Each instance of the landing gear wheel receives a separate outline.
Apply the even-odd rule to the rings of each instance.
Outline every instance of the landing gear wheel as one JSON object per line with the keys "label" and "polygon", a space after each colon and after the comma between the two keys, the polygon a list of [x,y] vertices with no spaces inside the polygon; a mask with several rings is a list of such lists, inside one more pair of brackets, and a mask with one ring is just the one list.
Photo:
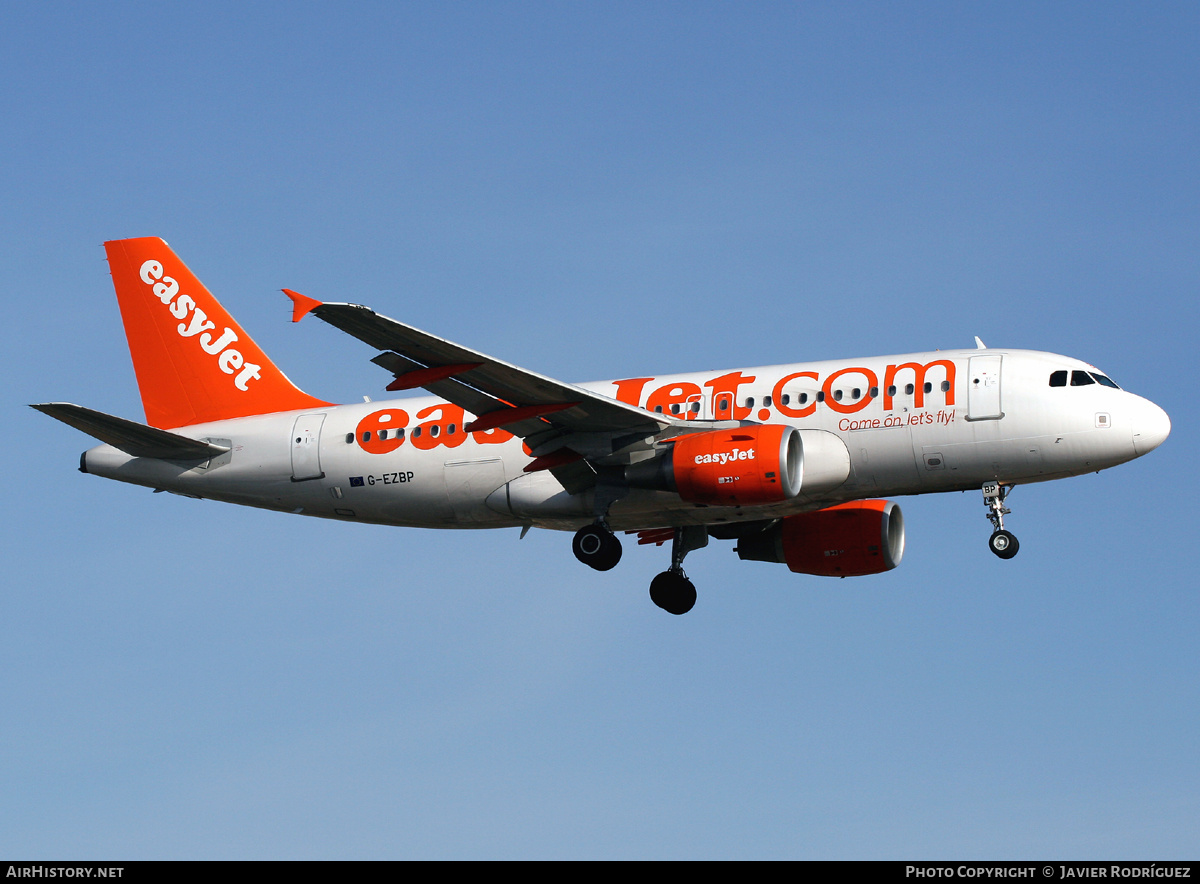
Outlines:
{"label": "landing gear wheel", "polygon": [[667,570],[657,575],[650,585],[650,596],[655,605],[673,615],[682,615],[691,610],[696,602],[697,596],[694,584],[680,571]]}
{"label": "landing gear wheel", "polygon": [[611,570],[621,559],[622,549],[619,539],[610,531],[602,526],[593,524],[580,529],[575,535],[572,544],[573,553],[579,561],[598,571]]}
{"label": "landing gear wheel", "polygon": [[1007,530],[998,530],[993,533],[989,540],[989,547],[994,554],[1003,559],[1010,559],[1016,555],[1019,549],[1019,544],[1017,538]]}

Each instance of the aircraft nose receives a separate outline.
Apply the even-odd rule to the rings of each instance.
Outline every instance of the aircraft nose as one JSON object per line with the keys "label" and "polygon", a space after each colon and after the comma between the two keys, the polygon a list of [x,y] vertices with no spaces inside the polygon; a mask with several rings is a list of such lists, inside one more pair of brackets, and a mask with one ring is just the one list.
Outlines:
{"label": "aircraft nose", "polygon": [[1169,435],[1171,428],[1170,418],[1162,408],[1147,400],[1142,400],[1139,408],[1135,413],[1132,424],[1134,449],[1137,455],[1141,456],[1157,448]]}

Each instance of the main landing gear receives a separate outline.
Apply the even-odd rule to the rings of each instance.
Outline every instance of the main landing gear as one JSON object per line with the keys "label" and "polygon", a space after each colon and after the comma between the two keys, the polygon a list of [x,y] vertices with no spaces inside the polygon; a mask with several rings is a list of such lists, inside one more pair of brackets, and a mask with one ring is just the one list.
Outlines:
{"label": "main landing gear", "polygon": [[1003,503],[1014,486],[1004,486],[997,482],[987,482],[982,487],[984,502],[989,511],[987,517],[993,524],[994,530],[989,540],[989,547],[994,554],[1003,559],[1010,559],[1016,555],[1019,549],[1018,540],[1012,533],[1004,529],[1003,516],[1012,512]]}
{"label": "main landing gear", "polygon": [[650,596],[655,605],[671,614],[680,615],[687,613],[695,605],[697,594],[694,585],[687,577],[682,568],[683,559],[690,551],[707,545],[708,539],[707,527],[701,526],[685,526],[675,528],[672,544],[672,563],[669,569],[657,575],[651,583],[649,590]]}
{"label": "main landing gear", "polygon": [[[704,526],[687,526],[674,529],[672,544],[672,563],[669,569],[657,575],[651,583],[649,591],[653,603],[670,614],[681,615],[691,610],[698,598],[695,588],[682,569],[683,558],[692,550],[707,546],[709,534]],[[579,561],[598,571],[611,570],[621,560],[622,550],[620,541],[602,521],[580,528],[573,537],[572,550]]]}
{"label": "main landing gear", "polygon": [[608,571],[615,567],[622,557],[621,543],[608,526],[606,517],[610,506],[628,490],[623,481],[615,481],[611,474],[612,468],[605,468],[599,473],[594,497],[595,521],[577,531],[572,542],[573,553],[579,561],[598,571]]}
{"label": "main landing gear", "polygon": [[608,571],[615,567],[621,559],[622,551],[620,540],[602,523],[595,523],[580,529],[575,535],[572,544],[573,553],[579,561],[598,571]]}
{"label": "main landing gear", "polygon": [[681,568],[673,568],[657,575],[650,584],[649,593],[654,604],[671,614],[682,615],[691,610],[698,598],[694,585],[686,576]]}

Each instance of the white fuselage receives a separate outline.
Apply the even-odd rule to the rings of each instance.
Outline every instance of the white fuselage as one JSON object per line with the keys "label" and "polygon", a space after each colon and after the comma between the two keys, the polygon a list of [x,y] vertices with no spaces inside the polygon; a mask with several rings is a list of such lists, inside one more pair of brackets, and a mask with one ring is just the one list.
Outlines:
{"label": "white fuselage", "polygon": [[[580,385],[628,403],[689,419],[789,424],[805,432],[805,476],[799,496],[785,503],[756,507],[717,507],[685,502],[669,491],[633,490],[613,504],[607,520],[615,530],[778,517],[856,499],[973,489],[990,480],[1012,485],[1060,478],[1108,468],[1142,455],[1163,441],[1171,425],[1164,412],[1148,400],[1102,383],[1050,385],[1052,372],[1097,372],[1091,365],[1051,353],[991,349],[950,351],[628,379]],[[85,472],[183,494],[308,515],[398,526],[479,528],[529,525],[573,530],[594,520],[592,493],[569,495],[549,471],[523,472],[533,459],[518,439],[501,430],[464,434],[470,415],[441,399],[418,397],[278,413],[176,428],[176,433],[229,446],[231,451],[201,465],[133,457],[105,444],[84,453]]]}

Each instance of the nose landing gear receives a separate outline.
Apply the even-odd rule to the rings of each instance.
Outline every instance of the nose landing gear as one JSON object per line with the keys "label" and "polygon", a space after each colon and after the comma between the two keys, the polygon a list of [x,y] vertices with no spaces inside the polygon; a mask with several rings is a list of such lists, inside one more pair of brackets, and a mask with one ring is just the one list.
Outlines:
{"label": "nose landing gear", "polygon": [[984,504],[989,510],[987,517],[993,524],[994,530],[989,540],[989,547],[994,554],[1003,559],[1010,559],[1016,555],[1019,549],[1019,542],[1012,533],[1004,529],[1003,516],[1012,513],[1003,503],[1014,486],[1005,486],[997,482],[986,482],[982,487]]}

